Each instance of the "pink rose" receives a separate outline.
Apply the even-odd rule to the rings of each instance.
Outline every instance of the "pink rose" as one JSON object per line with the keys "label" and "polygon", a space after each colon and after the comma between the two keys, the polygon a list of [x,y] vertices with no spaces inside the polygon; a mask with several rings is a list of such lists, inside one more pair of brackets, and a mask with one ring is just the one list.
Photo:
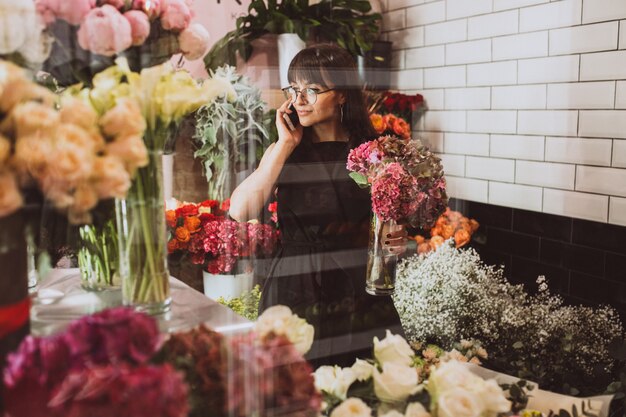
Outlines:
{"label": "pink rose", "polygon": [[79,25],[85,17],[96,5],[96,0],[77,0],[73,1],[61,0],[37,0],[36,4],[37,10],[47,24],[51,23],[56,18],[62,19],[73,25]]}
{"label": "pink rose", "polygon": [[78,32],[78,40],[79,44],[83,49],[91,51],[96,54],[111,56],[128,48],[132,45],[131,26],[128,20],[114,7],[110,5],[106,5],[91,10],[86,17]]}
{"label": "pink rose", "polygon": [[134,0],[132,4],[132,9],[136,10],[140,10],[147,14],[150,20],[155,19],[161,15],[162,7],[161,0]]}
{"label": "pink rose", "polygon": [[162,6],[161,24],[164,29],[178,32],[186,29],[189,25],[191,18],[191,12],[184,0],[166,0]]}
{"label": "pink rose", "polygon": [[128,21],[130,25],[131,29],[132,40],[132,44],[136,46],[138,45],[142,45],[150,34],[150,22],[148,16],[143,12],[139,10],[131,10],[123,14]]}
{"label": "pink rose", "polygon": [[200,23],[193,23],[186,29],[181,32],[178,38],[181,51],[185,57],[190,60],[195,60],[203,57],[206,52],[207,53],[210,36],[207,30]]}

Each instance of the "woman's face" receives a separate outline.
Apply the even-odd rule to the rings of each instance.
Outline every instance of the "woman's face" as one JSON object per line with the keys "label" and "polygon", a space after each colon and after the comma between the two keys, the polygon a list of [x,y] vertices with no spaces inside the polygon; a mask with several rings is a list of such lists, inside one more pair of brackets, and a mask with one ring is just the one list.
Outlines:
{"label": "woman's face", "polygon": [[308,88],[315,90],[317,94],[317,98],[313,104],[308,101],[304,93],[298,94],[297,99],[294,104],[300,120],[300,124],[305,127],[309,127],[319,123],[329,122],[335,120],[339,121],[340,117],[339,106],[345,101],[340,93],[328,87],[315,83],[310,83],[306,81],[300,81],[298,82],[292,82],[290,85],[298,91],[303,91]]}

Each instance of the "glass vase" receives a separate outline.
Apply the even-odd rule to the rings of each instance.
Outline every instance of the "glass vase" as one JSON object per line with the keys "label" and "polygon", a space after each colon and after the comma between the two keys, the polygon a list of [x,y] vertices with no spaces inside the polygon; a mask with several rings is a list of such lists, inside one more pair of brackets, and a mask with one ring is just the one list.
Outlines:
{"label": "glass vase", "polygon": [[91,291],[98,291],[119,289],[121,282],[118,270],[119,249],[117,232],[115,224],[115,219],[111,218],[102,225],[84,225],[79,228],[79,239],[78,262],[81,278],[81,284],[84,289]]}
{"label": "glass vase", "polygon": [[386,234],[394,231],[399,228],[394,220],[383,221],[373,212],[371,221],[368,250],[368,259],[366,277],[366,292],[372,295],[383,296],[392,295],[395,287],[396,271],[398,256],[388,251],[383,245],[386,239]]}
{"label": "glass vase", "polygon": [[116,201],[116,212],[120,259],[119,272],[122,283],[122,295],[124,304],[149,314],[161,314],[170,310],[171,301],[167,260],[165,210],[163,190],[162,151],[149,151],[149,165],[137,170],[126,199]]}

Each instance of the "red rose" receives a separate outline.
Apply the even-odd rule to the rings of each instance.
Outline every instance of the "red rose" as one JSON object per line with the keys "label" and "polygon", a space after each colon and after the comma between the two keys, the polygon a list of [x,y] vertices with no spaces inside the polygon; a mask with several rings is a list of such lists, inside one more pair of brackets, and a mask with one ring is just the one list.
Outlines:
{"label": "red rose", "polygon": [[176,209],[176,215],[179,217],[195,216],[198,215],[198,206],[194,204],[187,204]]}

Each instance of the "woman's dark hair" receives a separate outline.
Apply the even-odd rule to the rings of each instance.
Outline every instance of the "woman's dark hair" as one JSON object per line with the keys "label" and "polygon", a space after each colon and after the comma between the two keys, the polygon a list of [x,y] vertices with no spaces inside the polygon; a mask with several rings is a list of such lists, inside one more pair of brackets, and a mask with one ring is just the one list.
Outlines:
{"label": "woman's dark hair", "polygon": [[343,107],[343,126],[350,136],[350,148],[355,147],[362,143],[373,139],[378,136],[371,123],[364,100],[361,81],[357,70],[355,61],[351,54],[345,49],[333,44],[318,44],[306,48],[297,53],[291,62],[288,71],[289,82],[303,81],[319,84],[328,88],[330,83],[338,92],[342,92],[345,96],[346,100]]}

